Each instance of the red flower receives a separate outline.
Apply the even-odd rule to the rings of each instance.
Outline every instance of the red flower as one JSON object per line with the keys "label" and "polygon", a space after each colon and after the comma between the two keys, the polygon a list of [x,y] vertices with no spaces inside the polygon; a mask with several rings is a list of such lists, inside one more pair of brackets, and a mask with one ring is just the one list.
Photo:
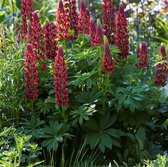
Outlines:
{"label": "red flower", "polygon": [[29,41],[32,45],[32,48],[36,55],[36,58],[41,61],[43,61],[44,58],[45,60],[45,56],[44,51],[45,51],[44,44],[45,46],[44,39],[44,34],[42,30],[41,25],[39,21],[39,19],[37,13],[33,13],[33,15],[29,31]]}
{"label": "red flower", "polygon": [[165,69],[165,73],[168,74],[168,59],[165,47],[163,46],[165,45],[161,45],[160,51],[162,58],[162,59],[164,62]]}
{"label": "red flower", "polygon": [[115,36],[116,28],[115,17],[115,13],[113,4],[113,0],[103,0],[103,17],[104,29],[104,33],[108,39],[109,43],[113,45],[115,44]]}
{"label": "red flower", "polygon": [[58,37],[60,40],[69,39],[71,38],[71,36],[69,32],[70,26],[70,21],[65,10],[64,11],[64,6],[62,0],[59,0],[58,9],[57,8],[56,22]]}
{"label": "red flower", "polygon": [[68,93],[68,86],[67,71],[66,64],[65,62],[63,49],[60,47],[59,49],[58,47],[58,52],[56,57],[55,57],[54,74],[54,81],[55,89],[54,87],[55,92],[56,102],[59,106],[67,106],[69,104]]}
{"label": "red flower", "polygon": [[106,36],[105,38],[104,53],[102,63],[102,71],[105,73],[113,73],[115,68],[115,63],[110,52],[110,47],[109,49],[108,40]]}
{"label": "red flower", "polygon": [[160,51],[162,58],[162,60],[163,62],[157,64],[156,67],[157,68],[156,71],[155,82],[154,82],[156,86],[165,86],[167,82],[165,81],[167,81],[167,77],[166,75],[168,74],[167,63],[168,60],[165,48],[162,44],[160,50]]}
{"label": "red flower", "polygon": [[95,38],[95,42],[94,42],[93,46],[98,46],[103,44],[103,33],[101,25],[100,20],[98,20],[97,25]]}
{"label": "red flower", "polygon": [[92,46],[94,46],[95,42],[96,30],[96,26],[95,22],[91,19],[90,28],[89,30],[90,38]]}
{"label": "red flower", "polygon": [[161,45],[160,52],[162,56],[162,60],[168,60],[168,59],[165,47],[163,46],[165,45]]}
{"label": "red flower", "polygon": [[28,30],[28,26],[27,21],[31,21],[32,17],[32,10],[33,12],[32,5],[32,0],[22,0],[21,3],[21,10],[22,24],[22,28],[21,33],[22,31],[22,36],[23,38],[27,38]]}
{"label": "red flower", "polygon": [[165,86],[166,84],[167,77],[166,76],[165,69],[165,65],[162,63],[160,63],[156,65],[157,70],[156,68],[156,74],[154,84],[157,86]]}
{"label": "red flower", "polygon": [[41,70],[45,71],[47,69],[47,65],[45,63],[41,65]]}
{"label": "red flower", "polygon": [[76,0],[64,0],[65,4],[65,11],[67,15],[68,19],[70,23],[70,30],[71,30],[75,31],[74,32],[73,31],[74,35],[70,37],[73,39],[75,39],[78,34],[78,16],[76,6]]}
{"label": "red flower", "polygon": [[55,59],[56,53],[58,48],[57,48],[56,33],[56,27],[53,22],[46,24],[45,28],[44,29],[45,36],[45,40],[46,56],[47,58],[53,60]]}
{"label": "red flower", "polygon": [[38,96],[38,69],[36,64],[37,62],[35,57],[35,53],[34,53],[30,44],[28,44],[27,47],[26,51],[24,57],[25,55],[24,70],[25,72],[24,76],[25,80],[25,86],[26,98],[31,101],[33,102],[37,100]]}
{"label": "red flower", "polygon": [[119,5],[119,9],[116,19],[116,37],[115,41],[116,45],[120,50],[119,56],[120,55],[122,57],[127,57],[129,54],[129,38],[128,31],[127,26],[128,28],[128,23],[126,17],[124,15],[124,8],[123,4],[121,4]]}
{"label": "red flower", "polygon": [[142,42],[142,44],[138,54],[138,62],[137,67],[140,68],[148,67],[149,66],[148,61],[148,51],[147,46],[145,42]]}
{"label": "red flower", "polygon": [[80,4],[80,13],[78,18],[79,20],[78,24],[79,32],[80,33],[89,34],[90,20],[90,13],[88,9],[88,7],[87,9],[83,0],[82,0]]}

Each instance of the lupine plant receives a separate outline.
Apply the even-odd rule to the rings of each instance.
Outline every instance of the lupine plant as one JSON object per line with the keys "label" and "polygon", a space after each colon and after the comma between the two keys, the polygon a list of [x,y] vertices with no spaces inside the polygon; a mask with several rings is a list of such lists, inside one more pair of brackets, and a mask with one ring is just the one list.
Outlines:
{"label": "lupine plant", "polygon": [[[157,153],[161,153],[167,149],[165,143],[167,136],[166,132],[167,124],[167,97],[164,92],[168,73],[168,57],[166,50],[165,44],[161,44],[160,51],[158,47],[152,55],[149,51],[150,45],[143,41],[138,50],[135,46],[133,53],[129,49],[130,44],[129,25],[125,10],[125,4],[121,3],[117,6],[114,5],[113,0],[103,0],[102,4],[102,17],[96,20],[92,17],[92,13],[84,0],[80,1],[78,10],[76,0],[59,0],[54,18],[46,18],[42,11],[35,10],[35,2],[31,1],[21,0],[21,15],[14,21],[10,27],[6,27],[5,23],[2,24],[1,44],[0,71],[0,96],[1,130],[12,124],[17,128],[17,132],[14,138],[16,146],[14,160],[19,166],[24,166],[30,164],[27,157],[30,153],[24,152],[25,145],[28,141],[38,143],[41,154],[37,155],[39,160],[43,161],[44,166],[58,166],[62,167],[77,166],[81,166],[108,165],[110,162],[114,164],[127,164],[132,167],[143,159],[153,158]],[[23,152],[26,157],[24,162]],[[5,162],[0,160],[0,163]],[[32,137],[25,137],[28,135]]]}

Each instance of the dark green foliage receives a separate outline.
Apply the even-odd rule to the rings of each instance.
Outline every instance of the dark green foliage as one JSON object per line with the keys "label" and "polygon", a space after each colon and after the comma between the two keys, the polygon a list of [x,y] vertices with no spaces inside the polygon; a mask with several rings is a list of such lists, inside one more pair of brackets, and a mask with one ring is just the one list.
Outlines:
{"label": "dark green foliage", "polygon": [[44,139],[44,141],[42,143],[42,147],[47,147],[48,150],[58,151],[57,150],[60,143],[63,143],[64,140],[68,138],[70,138],[73,136],[68,133],[67,134],[68,126],[63,124],[63,123],[60,124],[56,121],[50,121],[49,124],[49,126],[47,126],[42,129],[41,128],[41,133],[42,133],[40,137]]}
{"label": "dark green foliage", "polygon": [[[74,167],[93,166],[97,164],[107,164],[115,160],[119,164],[127,163],[129,167],[131,167],[140,162],[142,159],[155,158],[156,154],[162,153],[167,150],[168,135],[167,131],[168,125],[168,105],[167,96],[164,89],[160,89],[153,84],[155,72],[155,55],[159,54],[158,44],[150,41],[155,34],[148,36],[147,24],[144,19],[149,13],[142,15],[138,15],[143,23],[137,28],[144,33],[144,37],[137,36],[139,32],[135,33],[136,29],[134,24],[130,23],[130,30],[131,52],[128,58],[123,59],[118,56],[119,50],[116,46],[110,46],[112,56],[115,60],[115,70],[113,74],[109,76],[101,72],[101,63],[104,50],[102,46],[95,48],[91,47],[89,37],[81,34],[75,41],[66,41],[66,47],[64,41],[59,41],[59,45],[63,46],[67,65],[69,88],[69,93],[70,105],[67,107],[61,107],[56,104],[53,81],[54,69],[54,61],[46,60],[47,70],[43,71],[38,63],[39,75],[39,99],[34,104],[25,99],[24,82],[24,55],[26,43],[24,40],[17,44],[17,39],[15,23],[19,23],[18,13],[20,6],[20,1],[16,1],[12,9],[12,1],[3,1],[0,11],[0,38],[0,114],[0,130],[13,125],[17,128],[10,128],[0,133],[0,164],[6,160],[7,165],[3,167],[10,166],[10,160],[14,161],[14,157],[20,157],[20,164],[23,166],[32,164],[37,165],[41,160],[45,159],[44,164],[49,166]],[[149,54],[149,68],[139,69],[136,66],[137,62],[136,47],[139,43],[141,39],[147,40],[150,45],[150,52],[153,46],[154,53]],[[55,20],[55,10],[50,10],[58,4],[48,1],[40,2],[34,0],[34,8],[39,10],[40,19],[43,25],[50,20]],[[156,39],[167,43],[166,34],[167,30],[166,23],[159,22],[158,26],[156,27],[162,36]],[[101,14],[101,4],[94,1],[91,6],[92,10],[97,9],[95,17]],[[119,1],[114,1],[117,10]],[[38,143],[39,149],[35,143]],[[6,154],[2,155],[6,150]],[[150,10],[153,4],[152,2]]]}
{"label": "dark green foliage", "polygon": [[123,132],[118,129],[116,129],[112,128],[112,126],[115,122],[117,118],[117,115],[111,117],[109,112],[105,112],[107,113],[97,115],[96,120],[94,119],[90,119],[86,124],[84,128],[87,133],[86,136],[86,144],[89,144],[91,149],[97,147],[103,152],[105,152],[106,148],[111,149],[113,145],[119,147],[121,147],[119,142],[120,136],[123,136],[124,134]]}

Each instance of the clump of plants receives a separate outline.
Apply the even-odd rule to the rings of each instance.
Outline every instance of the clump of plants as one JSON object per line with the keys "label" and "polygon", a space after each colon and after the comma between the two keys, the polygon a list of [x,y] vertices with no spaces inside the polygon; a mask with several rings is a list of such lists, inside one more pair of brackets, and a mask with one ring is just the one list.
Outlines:
{"label": "clump of plants", "polygon": [[[44,22],[43,19],[44,16],[33,10],[33,4],[31,0],[21,0],[21,23],[18,19],[13,23],[14,29],[10,31],[3,26],[2,50],[1,65],[7,64],[8,68],[3,67],[0,71],[0,79],[3,84],[0,84],[0,99],[3,99],[0,103],[2,119],[1,128],[8,126],[11,122],[22,131],[21,137],[15,137],[16,145],[18,147],[18,139],[37,143],[42,151],[38,156],[39,160],[44,160],[43,164],[51,166],[91,166],[108,164],[114,160],[120,164],[127,163],[129,167],[137,163],[142,159],[148,159],[166,150],[164,143],[168,134],[162,132],[166,129],[166,120],[167,112],[162,112],[162,105],[168,101],[162,91],[167,83],[167,78],[168,70],[167,66],[168,60],[165,45],[161,45],[160,50],[156,56],[149,54],[147,44],[143,40],[140,48],[133,48],[138,51],[136,55],[129,52],[129,25],[124,12],[124,4],[120,3],[117,13],[112,0],[103,0],[102,7],[103,14],[102,18],[95,20],[91,17],[91,13],[87,7],[85,1],[81,0],[79,14],[77,9],[75,0],[59,0],[55,20]],[[27,164],[20,160],[16,162],[23,165]],[[18,157],[23,158],[22,149]],[[27,140],[27,135],[32,137]],[[159,129],[156,137],[155,132]]]}

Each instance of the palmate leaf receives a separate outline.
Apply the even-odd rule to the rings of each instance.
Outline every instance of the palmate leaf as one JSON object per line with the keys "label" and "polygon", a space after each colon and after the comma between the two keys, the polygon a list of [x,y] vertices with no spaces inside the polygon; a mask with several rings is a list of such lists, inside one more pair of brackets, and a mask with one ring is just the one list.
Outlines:
{"label": "palmate leaf", "polygon": [[71,113],[70,115],[72,116],[72,124],[75,125],[77,123],[79,123],[80,126],[82,126],[84,122],[85,121],[89,120],[90,117],[96,112],[95,107],[95,106],[93,103],[92,105],[88,104],[85,104],[80,107],[79,108],[79,109],[72,112]]}
{"label": "palmate leaf", "polygon": [[48,150],[52,150],[57,151],[58,148],[60,143],[63,143],[64,139],[69,138],[73,137],[72,136],[71,134],[67,133],[68,129],[68,127],[62,123],[58,123],[57,121],[50,121],[49,124],[49,126],[47,126],[40,130],[44,131],[43,132],[41,136],[44,140],[42,143],[43,148],[44,147],[47,147]]}
{"label": "palmate leaf", "polygon": [[45,122],[41,120],[34,115],[33,115],[30,120],[24,119],[23,117],[22,121],[23,119],[23,123],[22,123],[24,127],[26,134],[32,135],[32,137],[39,138],[40,134],[40,129],[41,127],[44,123]]}
{"label": "palmate leaf", "polygon": [[115,95],[115,98],[114,98],[117,103],[118,101],[117,110],[118,111],[119,111],[123,109],[123,108],[127,109],[128,108],[133,112],[137,109],[141,108],[142,107],[141,102],[143,102],[145,99],[145,95],[144,97],[143,92],[150,90],[145,87],[141,88],[137,87],[129,86],[125,88],[121,87],[117,88]]}
{"label": "palmate leaf", "polygon": [[145,128],[142,127],[138,129],[135,135],[139,145],[139,149],[142,150],[143,150],[146,137],[146,135]]}
{"label": "palmate leaf", "polygon": [[91,103],[89,104],[94,103],[100,101],[100,98],[102,93],[99,91],[100,92],[94,91],[90,91],[92,92],[89,91],[87,92],[81,92],[78,96],[77,101],[84,104],[87,103]]}
{"label": "palmate leaf", "polygon": [[112,116],[111,117],[109,112],[108,112],[103,115],[99,114],[96,119],[91,118],[90,120],[86,122],[85,126],[86,134],[87,132],[86,139],[86,144],[89,144],[91,149],[98,147],[99,150],[103,152],[108,148],[108,149],[112,149],[113,144],[114,145],[118,147],[120,147],[119,138],[124,135],[126,134],[120,130],[111,128],[111,127],[115,122],[117,120],[117,116],[116,115]]}

